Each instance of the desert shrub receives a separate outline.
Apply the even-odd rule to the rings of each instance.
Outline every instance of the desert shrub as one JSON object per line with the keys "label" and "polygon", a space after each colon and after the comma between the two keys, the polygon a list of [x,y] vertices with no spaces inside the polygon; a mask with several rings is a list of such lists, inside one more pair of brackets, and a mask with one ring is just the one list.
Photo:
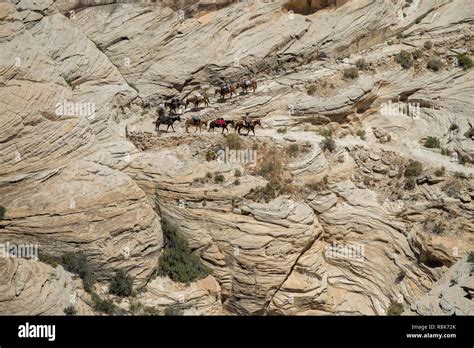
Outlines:
{"label": "desert shrub", "polygon": [[306,184],[305,186],[309,189],[313,191],[319,192],[324,191],[328,189],[328,176],[326,176],[322,179],[324,180],[316,181],[312,181]]}
{"label": "desert shrub", "polygon": [[421,50],[419,49],[418,49],[414,51],[413,50],[412,55],[413,59],[419,59],[421,58],[423,54]]}
{"label": "desert shrub", "polygon": [[228,144],[229,149],[233,149],[237,150],[241,148],[242,146],[242,141],[238,134],[234,133],[233,133],[226,135],[227,146]]}
{"label": "desert shrub", "polygon": [[110,293],[120,297],[126,297],[131,295],[133,290],[133,279],[124,269],[119,269],[111,280],[109,288]]}
{"label": "desert shrub", "polygon": [[444,148],[441,149],[441,154],[446,156],[450,156],[452,154],[451,150]]}
{"label": "desert shrub", "polygon": [[312,96],[313,95],[316,93],[317,89],[316,85],[310,85],[307,89],[307,94]]}
{"label": "desert shrub", "polygon": [[397,35],[397,39],[404,39],[405,37],[406,36],[402,33],[398,33]]}
{"label": "desert shrub", "polygon": [[321,148],[324,150],[330,151],[331,152],[335,151],[336,147],[336,143],[335,142],[332,138],[328,137],[325,137],[320,144]]}
{"label": "desert shrub", "polygon": [[225,179],[223,175],[221,174],[217,174],[216,176],[215,174],[214,181],[216,183],[223,183]]}
{"label": "desert shrub", "polygon": [[344,69],[343,74],[344,78],[350,79],[354,79],[358,78],[359,74],[358,69],[353,67],[352,68],[348,68]]}
{"label": "desert shrub", "polygon": [[468,256],[467,258],[467,262],[472,263],[474,263],[474,251],[471,251]]}
{"label": "desert shrub", "polygon": [[237,186],[240,185],[240,180],[236,179],[233,184]]}
{"label": "desert shrub", "polygon": [[404,69],[410,69],[413,65],[413,59],[412,55],[408,52],[404,50],[402,50],[399,54],[395,56],[395,61],[401,65]]}
{"label": "desert shrub", "polygon": [[68,252],[63,254],[59,262],[63,265],[66,270],[70,272],[78,275],[82,280],[84,288],[87,292],[91,292],[95,283],[96,279],[95,273],[92,265],[88,262],[87,258],[84,253],[80,252]]}
{"label": "desert shrub", "polygon": [[391,316],[399,316],[403,313],[404,309],[403,305],[397,302],[393,301],[392,300],[388,308],[387,314]]}
{"label": "desert shrub", "polygon": [[283,127],[277,129],[277,133],[283,134],[287,132],[287,129]]}
{"label": "desert shrub", "polygon": [[291,144],[287,149],[287,154],[292,157],[294,157],[298,155],[299,151],[300,150],[298,145],[296,144]]}
{"label": "desert shrub", "polygon": [[184,314],[182,309],[176,308],[172,306],[167,306],[164,312],[165,317],[166,316],[181,316]]}
{"label": "desert shrub", "polygon": [[473,62],[471,58],[468,55],[464,54],[459,54],[457,57],[459,64],[464,70],[468,70],[472,68],[473,64]]}
{"label": "desert shrub", "polygon": [[361,58],[356,61],[356,67],[361,70],[363,70],[367,68],[367,63],[364,58]]}
{"label": "desert shrub", "polygon": [[158,274],[162,276],[167,276],[175,281],[188,284],[196,280],[206,277],[209,273],[208,268],[204,266],[198,256],[193,255],[186,240],[182,237],[177,228],[166,221],[162,221],[162,228],[165,240],[164,249],[159,260]]}
{"label": "desert shrub", "polygon": [[443,66],[443,62],[440,59],[436,58],[431,58],[426,66],[430,69],[436,72],[441,70]]}
{"label": "desert shrub", "polygon": [[424,145],[424,147],[429,148],[440,148],[440,140],[436,137],[430,136],[425,140]]}
{"label": "desert shrub", "polygon": [[206,161],[208,161],[209,162],[217,159],[217,155],[215,151],[209,150],[208,152],[207,150],[205,157],[206,157]]}
{"label": "desert shrub", "polygon": [[206,178],[209,179],[211,179],[213,175],[211,172],[207,172],[206,174]]}
{"label": "desert shrub", "polygon": [[319,131],[319,134],[324,137],[331,137],[333,136],[333,132],[334,132],[333,128],[329,127],[328,128],[324,128]]}
{"label": "desert shrub", "polygon": [[424,42],[424,48],[427,49],[432,49],[433,47],[433,42],[431,41],[428,41]]}
{"label": "desert shrub", "polygon": [[101,297],[94,292],[92,293],[93,309],[96,310],[96,311],[110,315],[116,314],[118,310],[117,306],[111,301],[110,300],[99,298]]}
{"label": "desert shrub", "polygon": [[71,305],[67,307],[64,310],[64,314],[68,316],[73,316],[77,315],[77,309],[73,306]]}
{"label": "desert shrub", "polygon": [[404,188],[404,189],[409,191],[412,190],[416,187],[416,183],[414,177],[407,177],[405,181]]}
{"label": "desert shrub", "polygon": [[366,131],[364,129],[361,129],[357,130],[356,134],[360,139],[365,140],[366,138]]}
{"label": "desert shrub", "polygon": [[437,169],[434,174],[436,175],[434,176],[440,177],[444,175],[445,173],[445,167],[440,167],[442,168]]}
{"label": "desert shrub", "polygon": [[421,163],[417,161],[413,160],[409,160],[409,162],[406,167],[404,173],[405,177],[417,177],[421,175],[423,171],[423,167]]}
{"label": "desert shrub", "polygon": [[40,250],[38,252],[38,260],[43,263],[47,264],[55,268],[60,264],[60,260],[56,257],[46,254]]}
{"label": "desert shrub", "polygon": [[6,211],[5,207],[1,206],[0,207],[0,220],[4,218]]}
{"label": "desert shrub", "polygon": [[241,177],[242,175],[241,171],[238,169],[236,171],[235,169],[234,176],[237,177]]}

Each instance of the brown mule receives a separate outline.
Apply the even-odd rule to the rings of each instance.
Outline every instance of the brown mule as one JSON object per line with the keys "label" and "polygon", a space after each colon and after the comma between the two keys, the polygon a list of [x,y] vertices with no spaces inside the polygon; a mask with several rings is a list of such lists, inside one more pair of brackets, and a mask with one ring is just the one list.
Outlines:
{"label": "brown mule", "polygon": [[[237,85],[237,88],[241,88],[245,94],[246,93],[247,93],[249,88],[253,88],[253,92],[255,92],[257,88],[257,82],[254,80],[242,80],[244,81],[240,81]],[[248,81],[251,83],[247,84],[247,82]]]}
{"label": "brown mule", "polygon": [[198,124],[191,119],[185,121],[185,127],[187,134],[188,132],[188,128],[191,126],[196,126],[196,128],[195,132],[197,132],[198,128],[200,133],[202,131],[202,127],[207,128],[207,121],[201,120],[200,120]]}
{"label": "brown mule", "polygon": [[208,107],[210,103],[209,98],[206,93],[202,94],[204,95],[198,96],[192,96],[186,99],[185,104],[185,108],[187,108],[190,103],[194,104],[194,108],[197,109],[198,109],[200,104],[203,103],[205,107]]}
{"label": "brown mule", "polygon": [[263,128],[261,123],[260,119],[258,119],[256,120],[251,122],[249,126],[246,125],[243,121],[239,121],[235,124],[235,128],[239,135],[240,135],[240,131],[243,127],[244,128],[248,130],[247,135],[252,131],[254,136],[255,134],[255,127],[258,125]]}
{"label": "brown mule", "polygon": [[228,94],[230,94],[230,98],[234,97],[233,96],[233,95],[237,95],[237,91],[236,86],[232,85],[227,85],[229,86],[224,86],[220,88],[215,89],[215,95],[220,94],[221,98],[221,99],[225,100],[225,96]]}

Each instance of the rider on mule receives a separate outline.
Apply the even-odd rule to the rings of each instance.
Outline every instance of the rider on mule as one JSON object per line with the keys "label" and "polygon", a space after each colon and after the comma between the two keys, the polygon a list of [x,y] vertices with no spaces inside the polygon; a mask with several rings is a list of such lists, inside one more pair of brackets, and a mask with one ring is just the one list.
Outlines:
{"label": "rider on mule", "polygon": [[251,121],[249,113],[247,112],[245,116],[244,122],[245,122],[246,127],[250,127],[251,123]]}

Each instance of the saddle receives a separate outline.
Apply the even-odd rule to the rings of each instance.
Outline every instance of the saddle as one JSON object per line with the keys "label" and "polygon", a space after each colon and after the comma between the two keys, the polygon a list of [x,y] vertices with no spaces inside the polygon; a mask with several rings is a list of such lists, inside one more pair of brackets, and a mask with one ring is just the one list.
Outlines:
{"label": "saddle", "polygon": [[225,125],[226,124],[225,120],[221,119],[219,119],[215,121],[216,125],[221,126]]}
{"label": "saddle", "polygon": [[159,118],[159,122],[161,123],[165,123],[169,121],[171,119],[167,116],[160,116]]}

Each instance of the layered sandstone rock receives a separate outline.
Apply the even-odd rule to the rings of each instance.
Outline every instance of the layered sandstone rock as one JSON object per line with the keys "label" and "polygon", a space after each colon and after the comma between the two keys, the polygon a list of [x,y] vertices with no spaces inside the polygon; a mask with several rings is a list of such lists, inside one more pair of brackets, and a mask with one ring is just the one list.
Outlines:
{"label": "layered sandstone rock", "polygon": [[[101,282],[108,280],[116,268],[124,268],[133,274],[136,286],[147,286],[138,301],[161,312],[173,304],[185,308],[185,314],[386,314],[390,301],[400,301],[417,314],[471,313],[469,282],[473,279],[457,262],[473,249],[473,169],[421,144],[429,135],[439,138],[442,147],[462,156],[474,156],[472,137],[473,72],[454,65],[457,53],[472,53],[472,25],[474,6],[471,0],[443,1],[290,1],[295,13],[288,13],[288,1],[223,2],[185,1],[172,4],[121,3],[79,1],[65,4],[46,0],[0,4],[0,198],[7,211],[5,219],[0,221],[0,242],[34,243],[46,253],[58,256],[66,251],[84,251],[97,270]],[[284,157],[290,143],[306,149],[290,160],[286,168],[295,192],[263,203],[251,201],[249,193],[268,184],[250,165],[207,161],[205,154],[228,141],[218,133],[184,134],[182,123],[176,123],[177,134],[152,133],[156,103],[175,95],[183,99],[198,90],[214,94],[214,87],[224,80],[232,82],[244,77],[257,79],[258,91],[221,102],[211,95],[211,106],[202,112],[206,120],[222,115],[235,121],[247,112],[262,119],[263,129],[257,128],[255,141],[244,140],[248,148],[275,147]],[[60,314],[67,303],[65,290],[74,288],[68,274],[61,269],[23,260],[1,260],[9,271],[2,283],[7,295],[0,303],[0,313]],[[176,223],[194,251],[213,272],[211,276],[187,287],[164,278],[149,280],[158,262],[162,241],[160,217]],[[410,158],[424,164],[413,190],[405,190],[404,170]],[[423,50],[412,69],[404,70],[392,58],[401,51]],[[22,294],[17,300],[10,294],[19,282],[11,278],[16,267],[26,274],[34,269],[38,276],[20,284]],[[336,152],[320,150],[322,126],[334,128]],[[420,105],[415,115],[385,113],[388,102]],[[343,78],[343,70],[354,66],[361,57],[368,63],[355,80]],[[448,289],[435,282],[457,271],[460,285]],[[425,67],[434,55],[443,61],[443,69],[435,73]],[[33,311],[28,304],[40,293],[46,305]],[[69,102],[86,108],[57,110]],[[443,298],[442,313],[433,300],[439,293]],[[224,183],[213,182],[216,174],[224,175]],[[432,50],[423,48],[428,39],[434,43]],[[235,173],[237,169],[243,173],[237,186]],[[189,108],[182,118],[190,118]],[[40,287],[52,279],[50,287]],[[316,11],[329,5],[331,10]],[[443,166],[442,175],[434,175]]]}

